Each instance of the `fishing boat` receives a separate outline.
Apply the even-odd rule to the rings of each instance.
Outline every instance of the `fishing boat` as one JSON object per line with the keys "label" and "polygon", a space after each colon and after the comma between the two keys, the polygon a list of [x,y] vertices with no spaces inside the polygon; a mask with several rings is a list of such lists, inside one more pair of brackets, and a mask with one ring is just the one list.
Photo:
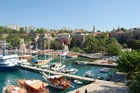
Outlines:
{"label": "fishing boat", "polygon": [[105,73],[110,71],[110,68],[102,68],[100,71],[100,72]]}
{"label": "fishing boat", "polygon": [[66,89],[70,87],[68,86],[72,86],[71,83],[71,81],[69,80],[63,79],[65,78],[61,75],[48,75],[43,72],[41,72],[42,76],[44,79],[49,85],[49,86],[59,89]]}
{"label": "fishing boat", "polygon": [[88,70],[90,71],[85,72],[83,76],[85,77],[89,77],[93,78],[95,76],[92,71],[93,70]]}
{"label": "fishing boat", "polygon": [[18,55],[14,54],[16,55],[5,55],[5,49],[1,49],[3,50],[3,55],[0,55],[0,71],[9,71],[14,70],[20,67],[19,58],[18,60]]}
{"label": "fishing boat", "polygon": [[73,80],[73,82],[80,85],[84,83],[83,82],[78,80]]}
{"label": "fishing boat", "polygon": [[48,84],[43,82],[40,80],[33,80],[35,79],[31,80],[20,79],[19,78],[17,82],[19,86],[25,88],[27,91],[27,93],[49,93],[49,91],[46,87],[48,86]]}
{"label": "fishing boat", "polygon": [[27,93],[27,92],[24,88],[13,86],[15,85],[8,85],[4,87],[3,86],[3,90],[2,93]]}

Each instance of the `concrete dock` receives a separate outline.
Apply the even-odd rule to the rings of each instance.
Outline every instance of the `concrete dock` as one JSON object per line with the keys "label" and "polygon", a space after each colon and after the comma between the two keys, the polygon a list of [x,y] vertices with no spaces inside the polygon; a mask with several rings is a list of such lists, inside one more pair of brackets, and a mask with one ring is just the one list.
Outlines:
{"label": "concrete dock", "polygon": [[82,53],[78,53],[79,58],[80,57],[83,57],[93,59],[99,59],[103,58],[103,55],[96,54],[92,54]]}
{"label": "concrete dock", "polygon": [[56,74],[60,74],[66,77],[73,78],[71,79],[76,79],[89,82],[94,82],[95,80],[91,78],[84,77],[75,75],[66,74],[62,73],[49,70],[39,68],[30,66],[21,65],[21,68],[26,69],[38,71],[41,72],[39,71],[43,71],[47,73]]}
{"label": "concrete dock", "polygon": [[106,62],[105,64],[105,60],[100,59],[102,60],[97,60],[93,62],[81,61],[76,61],[77,64],[81,64],[81,63],[89,65],[99,66],[106,67],[117,67],[117,64],[115,63],[109,64]]}
{"label": "concrete dock", "polygon": [[66,93],[76,93],[76,91],[79,91],[79,93],[85,93],[85,89],[87,89],[88,92],[86,93],[129,93],[128,87],[123,83],[118,83],[107,81],[100,80],[96,80],[96,82],[92,83],[89,84],[79,88],[72,91]]}

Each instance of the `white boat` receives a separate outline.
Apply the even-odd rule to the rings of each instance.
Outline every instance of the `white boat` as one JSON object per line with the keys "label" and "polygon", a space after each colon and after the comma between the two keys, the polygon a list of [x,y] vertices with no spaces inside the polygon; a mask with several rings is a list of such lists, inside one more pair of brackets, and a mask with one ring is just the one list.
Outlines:
{"label": "white boat", "polygon": [[74,68],[69,69],[67,72],[72,74],[76,74],[74,73],[78,72],[78,69]]}
{"label": "white boat", "polygon": [[99,76],[98,79],[103,80],[105,78],[103,76]]}
{"label": "white boat", "polygon": [[60,72],[64,70],[66,66],[61,64],[62,63],[55,63],[49,68],[54,71],[59,71]]}
{"label": "white boat", "polygon": [[5,51],[3,48],[3,55],[0,55],[0,71],[9,71],[14,70],[20,67],[20,63],[18,57],[18,55],[5,55]]}
{"label": "white boat", "polygon": [[83,76],[85,77],[89,77],[93,78],[95,76],[92,71],[93,70],[88,70],[90,71],[85,72]]}
{"label": "white boat", "polygon": [[100,72],[105,73],[110,71],[110,68],[102,68],[100,71]]}
{"label": "white boat", "polygon": [[73,82],[80,85],[84,83],[83,82],[78,80],[73,80]]}
{"label": "white boat", "polygon": [[68,87],[72,85],[70,83],[72,82],[69,80],[64,79],[63,75],[47,75],[43,72],[41,72],[42,76],[46,82],[47,84],[48,82],[49,86],[59,89],[65,89],[70,88]]}

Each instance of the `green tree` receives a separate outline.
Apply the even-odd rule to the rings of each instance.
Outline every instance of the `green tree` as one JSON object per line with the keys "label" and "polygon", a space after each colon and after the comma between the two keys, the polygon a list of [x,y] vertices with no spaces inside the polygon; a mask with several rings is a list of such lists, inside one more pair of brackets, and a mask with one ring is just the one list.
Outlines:
{"label": "green tree", "polygon": [[21,27],[19,31],[21,33],[25,33],[25,31],[23,27]]}
{"label": "green tree", "polygon": [[127,85],[129,85],[129,90],[130,88],[131,93],[139,93],[140,91],[140,72],[136,73],[136,75],[132,75],[131,78],[131,82]]}
{"label": "green tree", "polygon": [[4,33],[5,28],[2,26],[0,26],[0,34]]}
{"label": "green tree", "polygon": [[107,44],[106,51],[108,55],[119,55],[121,51],[121,47],[118,42],[115,38],[111,38],[111,39],[107,41]]}
{"label": "green tree", "polygon": [[86,45],[85,43],[86,47],[85,46],[84,51],[90,53],[94,52],[94,48],[95,49],[97,44],[95,44],[96,39],[94,39],[96,38],[91,35],[88,35],[86,38],[86,43],[85,41]]}
{"label": "green tree", "polygon": [[73,47],[71,50],[74,52],[80,52],[80,48],[78,47]]}
{"label": "green tree", "polygon": [[57,50],[61,50],[62,48],[62,43],[59,41],[52,41],[50,45],[51,47],[51,49]]}
{"label": "green tree", "polygon": [[140,71],[140,52],[138,51],[133,50],[131,51],[121,52],[120,57],[117,61],[118,66],[118,70],[121,72],[124,72],[130,74],[130,75],[136,73],[134,72]]}
{"label": "green tree", "polygon": [[125,43],[123,44],[122,45],[123,48],[127,48],[127,44]]}
{"label": "green tree", "polygon": [[10,45],[13,47],[11,48],[18,48],[20,45],[20,40],[19,36],[15,35],[9,35],[6,39],[7,42],[11,44]]}
{"label": "green tree", "polygon": [[55,34],[53,33],[50,34],[52,35],[50,36],[55,37]]}

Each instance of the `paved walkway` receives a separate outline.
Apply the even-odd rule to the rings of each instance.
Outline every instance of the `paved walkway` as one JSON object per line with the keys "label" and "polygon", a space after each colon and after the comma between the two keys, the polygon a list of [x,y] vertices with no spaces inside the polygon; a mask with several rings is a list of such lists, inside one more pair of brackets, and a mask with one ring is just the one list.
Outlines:
{"label": "paved walkway", "polygon": [[114,63],[109,64],[108,61],[109,60],[99,59],[101,60],[97,60],[93,62],[83,61],[76,61],[77,64],[84,63],[85,64],[98,66],[113,67],[117,67],[117,65],[118,64]]}
{"label": "paved walkway", "polygon": [[87,89],[88,93],[128,93],[128,87],[123,83],[118,83],[107,81],[100,80],[96,80],[96,82],[92,83],[77,89],[69,92],[67,93],[76,93],[76,92],[78,89],[80,93],[85,93],[85,89]]}

